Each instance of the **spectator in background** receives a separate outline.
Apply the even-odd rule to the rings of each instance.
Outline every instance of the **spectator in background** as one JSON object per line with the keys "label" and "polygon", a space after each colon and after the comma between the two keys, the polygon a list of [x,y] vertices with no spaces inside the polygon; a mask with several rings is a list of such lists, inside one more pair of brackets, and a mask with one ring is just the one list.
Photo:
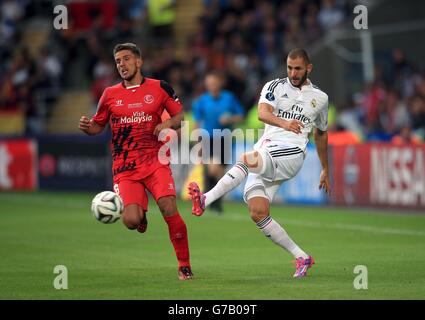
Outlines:
{"label": "spectator in background", "polygon": [[304,32],[306,43],[312,43],[319,39],[321,37],[322,33],[318,19],[318,8],[316,4],[314,3],[309,3],[307,10],[306,17],[305,15],[304,20],[305,32]]}
{"label": "spectator in background", "polygon": [[41,48],[39,55],[36,61],[37,66],[36,85],[39,95],[39,99],[42,101],[44,110],[40,110],[43,115],[49,117],[51,113],[52,105],[56,100],[60,92],[61,84],[62,68],[62,64],[58,57],[46,46]]}
{"label": "spectator in background", "polygon": [[134,21],[138,21],[142,22],[146,19],[147,11],[148,0],[129,0],[125,1],[120,1],[118,2],[119,10],[119,14],[122,19],[126,19],[126,18]]}
{"label": "spectator in background", "polygon": [[[362,109],[361,105],[362,99],[362,94],[355,94],[351,99],[345,106],[343,105],[338,113],[336,121],[337,125],[345,129],[354,133],[358,136],[361,136],[363,133],[363,126],[361,122],[361,117]],[[331,132],[332,130],[335,128],[331,128]]]}
{"label": "spectator in background", "polygon": [[[193,102],[193,115],[197,127],[204,129],[208,132],[210,139],[209,143],[210,149],[210,160],[204,172],[205,190],[210,190],[224,174],[225,170],[226,164],[230,159],[226,158],[227,154],[231,155],[232,150],[225,150],[224,139],[223,135],[214,133],[215,129],[221,130],[226,129],[231,129],[233,125],[243,120],[244,114],[244,109],[234,94],[229,91],[222,89],[224,82],[222,74],[215,72],[211,72],[206,75],[205,81],[205,85],[207,92],[201,95],[198,99]],[[218,200],[211,205],[211,209],[220,213],[223,211],[221,200]]]}
{"label": "spectator in background", "polygon": [[399,96],[395,90],[390,90],[385,93],[385,98],[380,102],[379,107],[378,117],[379,125],[380,130],[389,134],[393,135],[397,132],[403,127],[409,125],[409,116],[406,105],[401,102],[403,101],[399,99]]}
{"label": "spectator in background", "polygon": [[372,133],[379,129],[379,105],[385,98],[385,90],[380,82],[375,81],[374,83],[369,86],[363,96],[364,97],[363,102],[363,108],[364,119],[366,123],[366,130],[365,128],[366,133]]}
{"label": "spectator in background", "polygon": [[335,0],[322,0],[322,6],[318,14],[318,20],[322,28],[327,31],[342,23],[345,17],[344,15],[344,11],[336,5]]}
{"label": "spectator in background", "polygon": [[3,84],[3,92],[5,95],[2,100],[2,104],[10,109],[19,109],[25,112],[30,112],[30,103],[31,97],[30,93],[33,87],[35,69],[33,61],[29,55],[28,49],[24,48],[17,49],[6,67],[6,73]]}
{"label": "spectator in background", "polygon": [[111,63],[111,61],[107,55],[103,54],[95,65],[94,67],[93,74],[94,81],[91,88],[93,100],[94,101],[93,108],[96,112],[97,103],[101,97],[103,92],[105,88],[111,86],[117,79],[115,72],[114,67]]}
{"label": "spectator in background", "polygon": [[41,49],[38,59],[38,63],[40,70],[45,76],[47,81],[53,85],[53,83],[59,83],[62,72],[62,66],[61,62],[57,56],[46,46]]}
{"label": "spectator in background", "polygon": [[328,136],[328,144],[331,145],[340,145],[357,144],[361,142],[361,140],[358,135],[354,132],[349,130],[342,125],[338,123],[337,123],[329,129]]}
{"label": "spectator in background", "polygon": [[24,1],[4,0],[0,2],[0,54],[3,55],[3,51],[9,51],[7,48],[11,42],[16,41],[18,30],[18,25],[20,21],[24,16]]}
{"label": "spectator in background", "polygon": [[399,134],[394,135],[390,142],[393,144],[399,145],[408,144],[419,144],[422,142],[420,138],[420,137],[413,133],[411,127],[407,125],[402,128],[401,129]]}
{"label": "spectator in background", "polygon": [[39,110],[35,107],[34,100],[35,99],[34,90],[36,82],[36,69],[35,64],[27,48],[23,47],[16,50],[7,66],[6,73],[0,86],[0,108],[5,108],[11,110],[18,110],[25,114],[27,127],[26,129],[27,133],[32,133],[39,130],[38,126]]}
{"label": "spectator in background", "polygon": [[412,78],[414,78],[413,85],[414,89],[414,93],[419,96],[423,99],[425,99],[425,69],[422,74],[423,75],[416,74],[418,75],[413,75]]}
{"label": "spectator in background", "polygon": [[390,78],[393,82],[398,90],[402,93],[403,98],[413,95],[414,86],[412,82],[413,80],[412,74],[413,68],[407,59],[403,50],[399,48],[395,48],[392,53],[392,70]]}
{"label": "spectator in background", "polygon": [[425,99],[418,95],[414,95],[410,100],[409,105],[409,109],[411,116],[411,122],[413,131],[424,139],[425,137]]}
{"label": "spectator in background", "polygon": [[175,0],[148,0],[148,10],[149,22],[152,28],[152,33],[155,38],[164,39],[173,39],[173,25],[175,18],[175,9],[174,11],[175,4]]}

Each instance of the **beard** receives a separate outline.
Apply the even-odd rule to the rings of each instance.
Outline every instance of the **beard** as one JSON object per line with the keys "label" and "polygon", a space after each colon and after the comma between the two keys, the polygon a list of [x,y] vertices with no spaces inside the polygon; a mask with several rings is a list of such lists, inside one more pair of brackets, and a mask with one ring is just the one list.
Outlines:
{"label": "beard", "polygon": [[308,72],[306,71],[304,75],[300,78],[295,78],[295,80],[299,80],[299,84],[297,85],[296,86],[293,82],[293,79],[290,78],[291,83],[294,87],[301,88],[301,87],[305,82],[308,76]]}
{"label": "beard", "polygon": [[122,79],[128,81],[129,81],[133,80],[137,73],[137,67],[136,69],[133,73],[126,76],[127,77],[123,76],[122,75]]}

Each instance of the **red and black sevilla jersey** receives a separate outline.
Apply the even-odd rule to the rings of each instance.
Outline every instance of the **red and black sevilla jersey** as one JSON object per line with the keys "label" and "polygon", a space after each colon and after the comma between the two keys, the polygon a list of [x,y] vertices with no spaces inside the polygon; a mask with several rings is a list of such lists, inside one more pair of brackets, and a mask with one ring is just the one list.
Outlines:
{"label": "red and black sevilla jersey", "polygon": [[114,180],[126,176],[133,175],[137,170],[137,175],[133,179],[141,179],[148,175],[160,165],[157,159],[158,151],[163,144],[153,133],[156,126],[162,122],[161,116],[165,109],[172,117],[182,111],[182,105],[170,85],[164,81],[147,78],[143,78],[142,84],[137,87],[125,88],[122,83],[106,88],[98,104],[98,109],[92,120],[104,127],[109,121],[112,133],[111,147],[112,151]]}

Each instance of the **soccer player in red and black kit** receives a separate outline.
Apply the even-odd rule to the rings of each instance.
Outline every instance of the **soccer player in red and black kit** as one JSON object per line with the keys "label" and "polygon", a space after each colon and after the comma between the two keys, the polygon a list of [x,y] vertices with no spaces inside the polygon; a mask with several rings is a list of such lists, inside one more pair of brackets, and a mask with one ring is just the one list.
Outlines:
{"label": "soccer player in red and black kit", "polygon": [[[112,148],[114,189],[122,198],[125,206],[122,219],[127,228],[132,230],[136,229],[142,233],[146,231],[147,225],[146,213],[148,208],[147,189],[155,199],[164,219],[168,226],[170,239],[174,247],[178,262],[178,270],[179,280],[193,279],[189,258],[189,250],[186,226],[177,209],[175,188],[171,170],[169,166],[160,162],[158,158],[158,151],[164,143],[158,140],[159,131],[169,128],[176,129],[180,128],[183,117],[182,105],[171,87],[167,82],[143,77],[141,70],[143,62],[140,50],[134,43],[117,44],[113,50],[116,66],[123,82],[105,89],[99,102],[97,111],[92,119],[82,116],[79,122],[79,128],[88,135],[95,135],[101,133],[109,121],[112,133],[111,148]],[[162,122],[161,116],[165,109],[172,118]]]}

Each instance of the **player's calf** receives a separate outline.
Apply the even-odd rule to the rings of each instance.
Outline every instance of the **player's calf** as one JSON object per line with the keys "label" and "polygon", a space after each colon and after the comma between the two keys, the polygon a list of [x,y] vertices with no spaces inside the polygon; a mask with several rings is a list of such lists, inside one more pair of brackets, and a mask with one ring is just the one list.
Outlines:
{"label": "player's calf", "polygon": [[173,215],[177,212],[177,208],[176,201],[174,196],[165,196],[160,198],[159,198],[157,203],[160,210],[163,216],[169,216]]}

